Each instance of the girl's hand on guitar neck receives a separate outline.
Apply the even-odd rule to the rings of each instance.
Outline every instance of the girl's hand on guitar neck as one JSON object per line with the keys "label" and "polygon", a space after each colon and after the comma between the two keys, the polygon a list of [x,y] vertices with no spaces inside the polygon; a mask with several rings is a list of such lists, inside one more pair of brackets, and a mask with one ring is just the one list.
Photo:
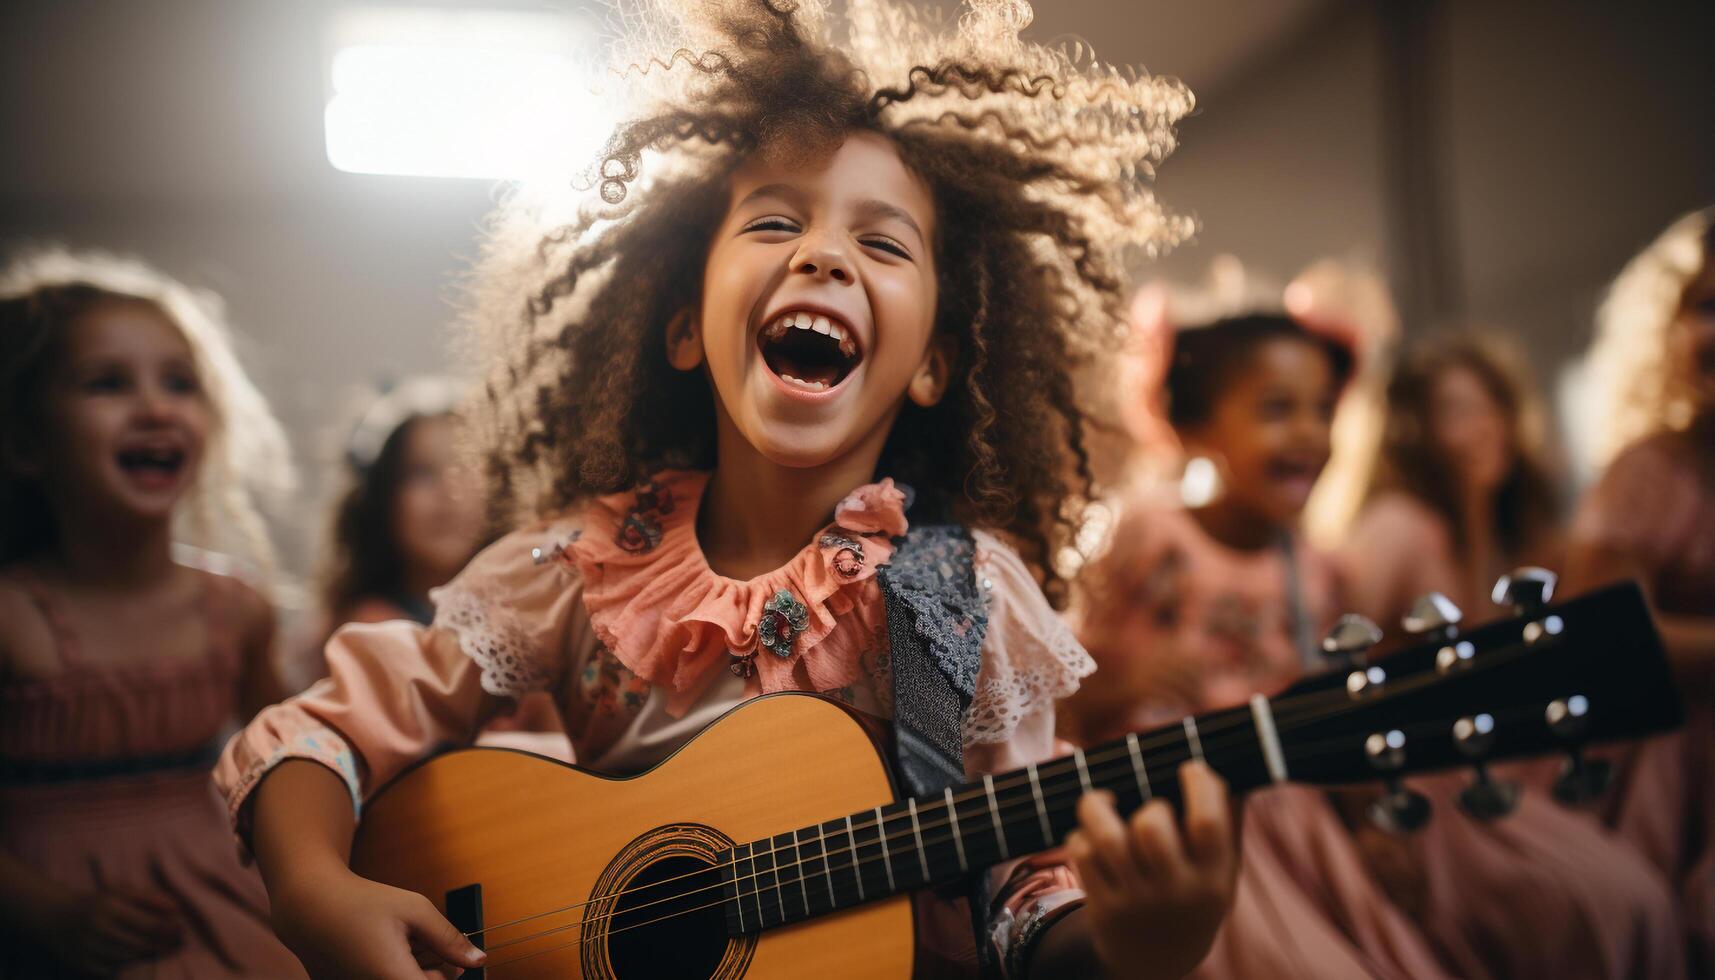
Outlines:
{"label": "girl's hand on guitar neck", "polygon": [[1178,770],[1184,810],[1183,834],[1170,804],[1160,799],[1149,802],[1126,821],[1115,810],[1112,794],[1100,791],[1084,795],[1078,806],[1080,825],[1067,839],[1066,850],[1086,889],[1090,934],[1097,955],[1110,977],[1181,978],[1206,956],[1234,898],[1238,865],[1231,807],[1225,782],[1203,763],[1189,762]]}

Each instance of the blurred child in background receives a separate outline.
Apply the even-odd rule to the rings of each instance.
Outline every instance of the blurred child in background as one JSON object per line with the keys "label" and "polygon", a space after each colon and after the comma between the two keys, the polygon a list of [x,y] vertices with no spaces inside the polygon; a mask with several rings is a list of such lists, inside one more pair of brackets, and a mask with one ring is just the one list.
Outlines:
{"label": "blurred child in background", "polygon": [[251,491],[288,482],[289,470],[282,432],[235,358],[216,303],[136,263],[49,251],[18,261],[0,277],[0,928],[0,974],[14,976],[300,976],[303,970],[270,930],[268,901],[258,876],[240,865],[209,777],[222,731],[282,696],[273,661],[273,615],[257,590],[228,574],[182,563],[173,546],[181,530],[217,544],[250,531],[255,558],[268,558]]}
{"label": "blurred child in background", "polygon": [[[330,552],[320,589],[326,622],[316,638],[314,659],[320,662],[322,645],[344,624],[408,620],[427,627],[434,617],[430,592],[452,580],[485,542],[485,506],[480,475],[461,456],[457,385],[445,379],[424,377],[407,380],[372,402],[347,440],[345,456],[352,480],[334,510]],[[485,744],[504,744],[569,760],[570,753],[552,697],[538,693],[521,700],[515,712],[491,720],[486,731],[522,734],[484,738]],[[546,733],[543,741],[522,733]]]}
{"label": "blurred child in background", "polygon": [[1703,977],[1715,974],[1715,734],[1715,207],[1682,217],[1625,267],[1602,303],[1590,364],[1596,384],[1594,445],[1607,470],[1582,503],[1573,523],[1566,586],[1571,591],[1626,577],[1642,582],[1680,684],[1688,715],[1684,731],[1647,744],[1623,767],[1616,826],[1667,871],[1679,888],[1692,941],[1693,966]]}

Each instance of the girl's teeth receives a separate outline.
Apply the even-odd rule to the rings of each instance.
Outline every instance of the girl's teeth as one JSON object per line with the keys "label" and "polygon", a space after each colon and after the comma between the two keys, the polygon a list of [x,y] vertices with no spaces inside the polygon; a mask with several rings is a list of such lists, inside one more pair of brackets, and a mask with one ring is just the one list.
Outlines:
{"label": "girl's teeth", "polygon": [[831,335],[831,325],[829,320],[823,316],[817,316],[813,318],[812,329],[816,332],[823,335]]}
{"label": "girl's teeth", "polygon": [[828,386],[822,382],[811,382],[796,378],[792,376],[781,374],[782,379],[802,388],[813,391],[822,391],[827,390]]}
{"label": "girl's teeth", "polygon": [[845,329],[836,324],[830,323],[829,335],[834,339],[838,341],[844,341],[846,337]]}
{"label": "girl's teeth", "polygon": [[794,319],[794,326],[800,329],[811,329],[813,322],[813,318],[810,314],[804,313],[797,313]]}

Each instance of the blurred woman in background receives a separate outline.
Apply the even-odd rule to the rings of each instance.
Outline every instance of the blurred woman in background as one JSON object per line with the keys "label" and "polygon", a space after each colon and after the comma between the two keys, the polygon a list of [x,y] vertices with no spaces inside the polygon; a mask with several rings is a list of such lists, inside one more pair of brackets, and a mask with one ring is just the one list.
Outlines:
{"label": "blurred woman in background", "polygon": [[1391,630],[1420,595],[1437,590],[1452,599],[1469,619],[1484,618],[1491,606],[1488,593],[1499,576],[1520,565],[1559,566],[1561,509],[1544,446],[1541,402],[1515,349],[1496,335],[1459,334],[1434,338],[1405,357],[1388,387],[1385,435],[1373,487],[1344,549],[1349,575],[1347,598],[1352,609]]}
{"label": "blurred woman in background", "polygon": [[1597,337],[1589,355],[1599,429],[1592,433],[1599,461],[1606,461],[1606,471],[1582,502],[1572,527],[1566,586],[1570,592],[1626,577],[1640,581],[1649,599],[1671,663],[1679,679],[1688,717],[1684,731],[1646,744],[1624,764],[1614,818],[1617,828],[1661,865],[1679,886],[1689,928],[1694,969],[1715,977],[1715,697],[1715,207],[1684,216],[1627,265],[1611,287],[1599,311]]}

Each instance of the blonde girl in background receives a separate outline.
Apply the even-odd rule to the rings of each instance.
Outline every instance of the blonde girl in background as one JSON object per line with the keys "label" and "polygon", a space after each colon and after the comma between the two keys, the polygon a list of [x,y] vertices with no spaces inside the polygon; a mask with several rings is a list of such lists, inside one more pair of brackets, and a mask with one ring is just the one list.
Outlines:
{"label": "blonde girl in background", "polygon": [[236,358],[216,298],[194,292],[137,262],[51,250],[20,259],[0,273],[0,927],[0,974],[22,977],[89,975],[141,977],[300,976],[303,970],[270,930],[268,901],[260,880],[221,839],[224,820],[208,774],[223,731],[283,696],[273,660],[273,616],[268,601],[213,554],[186,556],[174,548],[179,541],[247,548],[251,560],[269,568],[269,553],[253,495],[290,482],[282,432]]}

